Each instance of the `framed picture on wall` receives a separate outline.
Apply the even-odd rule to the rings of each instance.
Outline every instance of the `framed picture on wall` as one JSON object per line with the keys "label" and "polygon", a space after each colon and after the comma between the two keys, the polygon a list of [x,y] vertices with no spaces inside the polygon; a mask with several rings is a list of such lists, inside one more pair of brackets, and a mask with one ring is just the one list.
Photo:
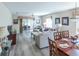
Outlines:
{"label": "framed picture on wall", "polygon": [[62,17],[62,25],[69,25],[69,17]]}
{"label": "framed picture on wall", "polygon": [[55,24],[60,24],[60,18],[55,18]]}
{"label": "framed picture on wall", "polygon": [[18,24],[18,19],[13,19],[13,24]]}

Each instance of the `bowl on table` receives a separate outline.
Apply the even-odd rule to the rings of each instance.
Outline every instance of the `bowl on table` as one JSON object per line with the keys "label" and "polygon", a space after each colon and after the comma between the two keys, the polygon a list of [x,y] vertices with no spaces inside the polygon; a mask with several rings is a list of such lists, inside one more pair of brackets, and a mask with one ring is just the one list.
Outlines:
{"label": "bowl on table", "polygon": [[64,40],[62,40],[59,45],[61,48],[66,48],[70,47],[68,42]]}
{"label": "bowl on table", "polygon": [[71,47],[66,43],[62,44],[60,44],[58,45],[62,48],[66,48]]}

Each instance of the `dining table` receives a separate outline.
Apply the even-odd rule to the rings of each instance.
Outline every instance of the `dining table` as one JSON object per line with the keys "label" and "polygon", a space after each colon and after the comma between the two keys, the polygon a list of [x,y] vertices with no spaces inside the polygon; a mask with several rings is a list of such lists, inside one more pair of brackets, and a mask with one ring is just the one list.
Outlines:
{"label": "dining table", "polygon": [[[79,45],[75,45],[77,44],[72,42],[73,40],[69,38],[63,38],[59,40],[55,40],[59,54],[59,56],[79,56]],[[77,43],[79,43],[78,41]]]}

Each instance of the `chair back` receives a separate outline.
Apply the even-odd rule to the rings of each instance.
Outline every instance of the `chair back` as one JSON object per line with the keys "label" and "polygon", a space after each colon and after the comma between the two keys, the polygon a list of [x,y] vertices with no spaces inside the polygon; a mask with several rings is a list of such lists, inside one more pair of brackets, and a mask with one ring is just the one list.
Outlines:
{"label": "chair back", "polygon": [[65,38],[69,38],[69,31],[68,30],[66,31],[62,31],[62,37]]}
{"label": "chair back", "polygon": [[50,50],[49,55],[52,56],[53,55],[54,56],[58,56],[59,54],[57,49],[57,45],[56,45],[55,41],[51,40],[48,36],[49,48],[49,52]]}
{"label": "chair back", "polygon": [[57,40],[62,39],[62,33],[60,32],[54,32],[54,39]]}

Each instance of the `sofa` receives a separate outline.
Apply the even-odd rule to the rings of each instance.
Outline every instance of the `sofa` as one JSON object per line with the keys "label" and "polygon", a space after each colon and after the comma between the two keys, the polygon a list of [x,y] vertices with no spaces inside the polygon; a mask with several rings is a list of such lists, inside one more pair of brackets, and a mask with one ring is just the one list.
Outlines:
{"label": "sofa", "polygon": [[53,40],[54,40],[53,31],[49,30],[48,31],[44,31],[40,34],[37,36],[36,35],[36,39],[35,42],[36,40],[36,45],[40,48],[44,48],[49,46],[48,41],[48,37]]}

